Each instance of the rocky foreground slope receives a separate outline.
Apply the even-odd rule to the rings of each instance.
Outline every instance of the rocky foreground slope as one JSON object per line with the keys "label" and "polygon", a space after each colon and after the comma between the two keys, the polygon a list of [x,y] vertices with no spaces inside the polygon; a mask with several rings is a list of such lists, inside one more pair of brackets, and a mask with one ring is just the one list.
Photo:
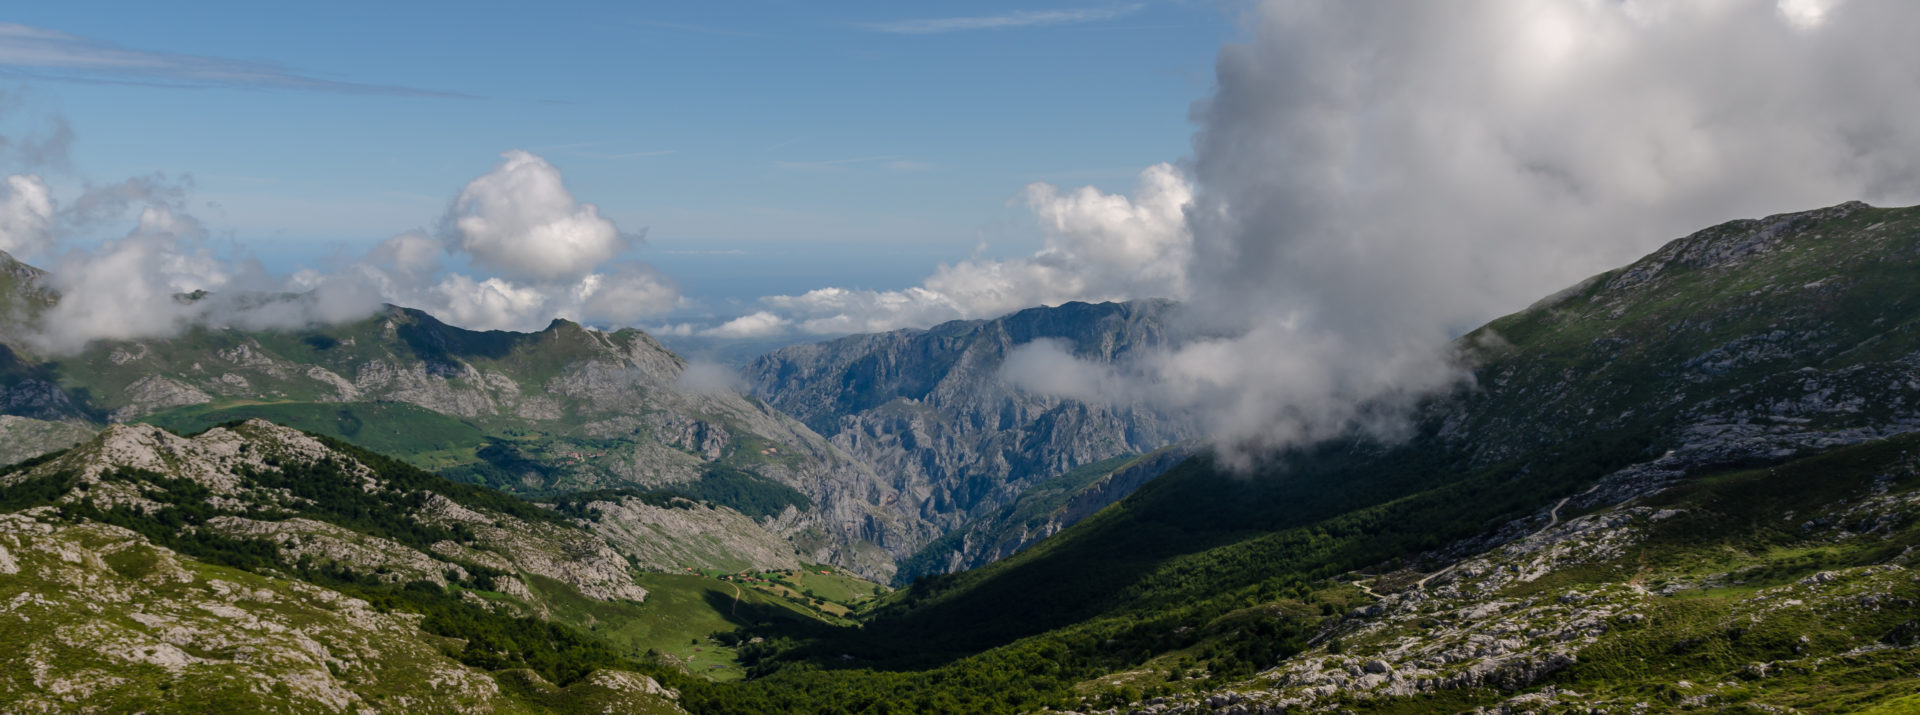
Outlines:
{"label": "rocky foreground slope", "polygon": [[[574,521],[485,489],[455,484],[373,455],[258,420],[181,438],[148,425],[114,426],[72,450],[8,470],[0,483],[0,625],[8,641],[23,648],[0,658],[0,701],[9,709],[178,710],[283,707],[306,711],[487,711],[528,709],[527,692],[567,702],[672,712],[670,694],[645,676],[529,657],[526,643],[492,642],[470,619],[479,614],[525,630],[542,621],[556,605],[580,600],[639,604],[649,595],[635,580],[634,559]],[[394,610],[394,599],[414,599],[419,611]],[[517,666],[528,670],[499,679],[490,671]]]}
{"label": "rocky foreground slope", "polygon": [[644,675],[599,670],[562,689],[525,670],[507,676],[508,688],[489,673],[447,655],[448,641],[420,630],[418,616],[377,610],[364,600],[294,580],[268,577],[185,558],[127,529],[94,523],[71,524],[40,511],[0,515],[0,636],[15,647],[0,661],[0,701],[12,712],[261,712],[285,709],[302,712],[532,712],[543,710],[515,690],[538,692],[542,699],[598,712],[677,713],[672,693]]}
{"label": "rocky foreground slope", "polygon": [[107,522],[163,518],[157,528],[176,524],[180,537],[272,543],[280,567],[329,568],[395,583],[422,581],[441,586],[484,583],[521,601],[514,606],[539,611],[544,601],[527,585],[531,579],[550,579],[597,600],[643,600],[646,592],[634,582],[628,559],[589,532],[550,513],[470,487],[452,484],[364,453],[357,454],[298,431],[255,420],[186,438],[146,425],[114,426],[84,445],[0,476],[0,483],[20,500],[34,498],[48,506],[71,507]]}

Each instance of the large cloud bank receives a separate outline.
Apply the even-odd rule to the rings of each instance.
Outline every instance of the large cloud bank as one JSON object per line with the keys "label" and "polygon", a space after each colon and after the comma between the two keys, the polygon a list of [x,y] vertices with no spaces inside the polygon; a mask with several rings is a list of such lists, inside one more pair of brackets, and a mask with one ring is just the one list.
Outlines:
{"label": "large cloud bank", "polygon": [[1392,435],[1398,406],[1463,378],[1444,352],[1449,336],[1600,270],[1626,262],[1666,240],[1726,219],[1816,207],[1858,197],[1876,203],[1911,203],[1920,187],[1920,44],[1905,36],[1920,23],[1920,5],[1902,2],[1601,2],[1588,0],[1364,3],[1268,0],[1247,16],[1248,41],[1221,49],[1214,94],[1195,105],[1194,195],[1186,214],[1191,317],[1236,338],[1200,341],[1117,371],[1068,362],[1046,345],[1030,346],[1008,375],[1040,390],[1052,384],[1199,410],[1228,456],[1244,464],[1267,451],[1360,428]]}
{"label": "large cloud bank", "polygon": [[[384,302],[422,308],[451,323],[475,329],[538,329],[555,317],[626,325],[677,306],[679,289],[648,264],[618,259],[641,241],[621,231],[593,205],[575,200],[555,167],[531,153],[512,150],[495,169],[464,186],[432,232],[416,231],[393,236],[365,255],[324,270],[306,268],[289,276],[271,276],[254,260],[221,258],[202,225],[184,210],[188,186],[162,177],[145,177],[89,188],[69,203],[59,202],[39,174],[17,173],[0,182],[0,249],[51,268],[49,282],[62,299],[42,314],[29,343],[52,354],[77,351],[97,339],[137,339],[169,336],[193,325],[233,326],[251,329],[294,328],[349,320],[370,314]],[[125,235],[87,248],[67,239],[100,224],[124,218],[136,212],[136,226]],[[447,257],[465,258],[465,270],[445,265]]]}

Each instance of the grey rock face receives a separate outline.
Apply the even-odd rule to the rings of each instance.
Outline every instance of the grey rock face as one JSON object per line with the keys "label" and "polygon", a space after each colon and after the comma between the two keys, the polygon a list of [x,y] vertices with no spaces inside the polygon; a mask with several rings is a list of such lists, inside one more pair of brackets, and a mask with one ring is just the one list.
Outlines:
{"label": "grey rock face", "polygon": [[1062,495],[1054,493],[1046,481],[1021,494],[1009,506],[972,521],[946,537],[935,542],[902,566],[900,581],[931,573],[954,572],[977,568],[1012,555],[1088,517],[1127,496],[1142,485],[1191,457],[1197,448],[1191,443],[1184,443],[1135,458]]}
{"label": "grey rock face", "polygon": [[0,415],[0,465],[15,463],[28,458],[77,444],[90,438],[96,432],[93,428],[73,423],[45,421],[9,415]]}
{"label": "grey rock face", "polygon": [[112,419],[117,422],[124,422],[168,408],[207,403],[213,400],[212,396],[201,390],[176,380],[151,374],[128,386],[125,393],[129,403],[112,414]]}
{"label": "grey rock face", "polygon": [[67,393],[50,381],[39,379],[26,379],[0,390],[0,409],[7,414],[52,421],[82,418],[84,412]]}
{"label": "grey rock face", "polygon": [[794,546],[737,512],[682,500],[667,506],[650,505],[632,497],[591,502],[585,506],[594,516],[585,525],[642,568],[666,571],[687,567],[728,571],[754,570],[763,571],[799,569],[801,565]]}
{"label": "grey rock face", "polygon": [[1198,435],[1192,420],[1139,405],[1097,405],[1033,394],[1005,382],[998,371],[1014,348],[1040,339],[1059,340],[1078,358],[1111,364],[1176,341],[1163,321],[1175,307],[1164,300],[1092,305],[1081,303],[1022,311],[996,320],[951,322],[930,329],[857,336],[781,349],[753,361],[743,370],[755,396],[794,416],[886,475],[901,499],[895,509],[944,533],[1010,503],[1034,483],[1089,463],[1123,454],[1144,453]]}

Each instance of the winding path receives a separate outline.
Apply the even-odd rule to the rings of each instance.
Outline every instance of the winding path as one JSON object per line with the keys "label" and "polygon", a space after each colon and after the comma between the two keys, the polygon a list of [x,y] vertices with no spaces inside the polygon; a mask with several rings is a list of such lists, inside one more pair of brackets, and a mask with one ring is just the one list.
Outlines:
{"label": "winding path", "polygon": [[1550,511],[1550,520],[1549,524],[1529,535],[1528,539],[1537,536],[1561,522],[1558,514],[1559,510],[1563,507],[1575,496],[1584,496],[1598,489],[1601,484],[1597,483],[1585,490],[1575,495],[1561,499]]}
{"label": "winding path", "polygon": [[[1598,489],[1600,484],[1596,483],[1578,494],[1563,498],[1550,509],[1550,522],[1521,540],[1530,539],[1547,531],[1560,523],[1559,511],[1575,496],[1584,496]],[[1449,572],[1459,565],[1459,561],[1455,563],[1426,576],[1415,582],[1414,588],[1424,588],[1430,580],[1445,574]]]}

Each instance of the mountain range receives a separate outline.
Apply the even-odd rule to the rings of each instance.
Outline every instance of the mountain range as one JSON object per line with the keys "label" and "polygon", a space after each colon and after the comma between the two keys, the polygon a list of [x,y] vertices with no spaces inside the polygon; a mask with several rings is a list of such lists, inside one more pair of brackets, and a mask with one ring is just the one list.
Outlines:
{"label": "mountain range", "polygon": [[[19,709],[788,712],[1910,712],[1920,707],[1920,463],[1912,456],[1920,438],[1920,211],[1854,204],[1712,226],[1470,332],[1453,345],[1469,381],[1419,402],[1396,439],[1357,435],[1274,454],[1250,475],[1214,462],[1183,415],[1057,400],[1013,389],[998,372],[1015,346],[1049,338],[1081,358],[1116,363],[1181,341],[1178,307],[1161,301],[1069,306],[781,349],[748,364],[746,395],[688,378],[689,365],[638,331],[606,333],[563,322],[533,334],[465,332],[401,307],[352,323],[289,333],[203,328],[175,339],[96,344],[79,356],[36,357],[29,342],[6,337],[2,430],[18,454],[62,447],[0,471],[0,629],[27,649],[0,670],[0,699]],[[33,269],[9,261],[0,275],[14,317],[53,300]]]}

